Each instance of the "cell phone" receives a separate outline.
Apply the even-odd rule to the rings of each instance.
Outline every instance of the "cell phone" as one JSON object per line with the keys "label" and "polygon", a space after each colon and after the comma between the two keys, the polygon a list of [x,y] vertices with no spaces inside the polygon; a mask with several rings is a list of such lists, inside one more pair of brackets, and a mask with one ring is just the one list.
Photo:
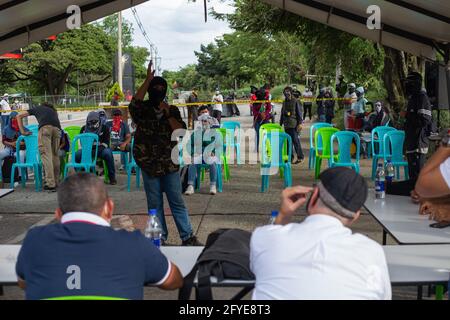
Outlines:
{"label": "cell phone", "polygon": [[436,228],[440,229],[445,228],[450,226],[450,222],[440,222],[431,224],[430,225],[431,228]]}

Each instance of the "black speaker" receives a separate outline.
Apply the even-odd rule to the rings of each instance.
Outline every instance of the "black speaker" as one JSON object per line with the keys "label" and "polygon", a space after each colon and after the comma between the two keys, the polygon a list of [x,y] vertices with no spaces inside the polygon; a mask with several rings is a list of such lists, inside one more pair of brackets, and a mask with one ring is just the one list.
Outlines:
{"label": "black speaker", "polygon": [[444,66],[437,63],[427,62],[426,64],[425,81],[425,85],[426,89],[434,110],[450,110],[450,71]]}

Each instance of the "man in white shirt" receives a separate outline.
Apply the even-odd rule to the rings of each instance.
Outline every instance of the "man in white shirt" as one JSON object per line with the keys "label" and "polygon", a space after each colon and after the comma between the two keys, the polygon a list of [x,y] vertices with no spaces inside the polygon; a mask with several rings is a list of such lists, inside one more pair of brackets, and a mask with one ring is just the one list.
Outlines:
{"label": "man in white shirt", "polygon": [[[363,235],[353,233],[348,227],[360,217],[360,209],[366,200],[368,191],[365,179],[352,170],[345,168],[333,168],[322,173],[317,187],[313,189],[300,186],[283,191],[281,209],[274,225],[258,228],[253,234],[251,241],[250,266],[256,278],[253,300],[275,299],[284,300],[336,299],[343,300],[366,299],[391,299],[391,288],[386,259],[382,247],[374,241]],[[307,205],[309,215],[302,224],[291,223],[291,218],[300,207],[306,203],[308,194],[312,194]]]}
{"label": "man in white shirt", "polygon": [[0,122],[1,126],[0,125],[1,133],[2,135],[3,133],[5,128],[8,126],[10,119],[11,108],[8,102],[8,94],[4,94],[0,102],[1,120]]}
{"label": "man in white shirt", "polygon": [[220,125],[223,109],[223,105],[224,99],[222,95],[218,89],[212,99],[212,103],[213,102],[217,103],[213,106],[213,117],[217,119]]}
{"label": "man in white shirt", "polygon": [[420,212],[423,214],[430,214],[430,219],[440,222],[450,222],[450,148],[447,144],[440,147],[427,162],[420,172],[412,197],[421,202],[422,206]]}

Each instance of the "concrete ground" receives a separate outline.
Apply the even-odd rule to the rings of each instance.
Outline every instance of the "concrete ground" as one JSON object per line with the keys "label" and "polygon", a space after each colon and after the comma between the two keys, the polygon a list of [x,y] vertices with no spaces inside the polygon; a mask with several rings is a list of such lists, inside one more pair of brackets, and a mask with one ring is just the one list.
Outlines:
{"label": "concrete ground", "polygon": [[[282,180],[277,176],[271,176],[269,192],[262,194],[260,190],[261,179],[258,165],[231,165],[231,181],[224,184],[224,192],[215,196],[208,195],[208,182],[202,183],[201,193],[185,198],[195,233],[201,242],[205,243],[208,235],[219,228],[239,228],[251,231],[268,223],[270,212],[279,208],[281,192],[283,188]],[[54,223],[53,214],[56,203],[56,194],[34,191],[33,182],[28,182],[26,189],[18,187],[14,193],[0,200],[0,244],[21,244],[29,227]],[[112,227],[130,230],[145,228],[147,207],[143,187],[136,189],[132,178],[132,190],[129,194],[126,190],[126,175],[122,172],[118,173],[118,186],[108,186],[109,193],[117,205]],[[382,229],[370,215],[364,213],[359,221],[352,227],[353,231],[361,233],[380,243],[382,239]],[[293,166],[293,185],[313,185],[313,172],[308,170],[308,161],[302,164]],[[166,213],[169,230],[168,245],[180,245],[181,241],[166,202]],[[164,292],[155,288],[145,288],[145,299],[177,299],[177,292]],[[416,299],[417,288],[413,287],[393,288],[393,299]],[[244,129],[251,128],[252,119],[250,115],[248,106],[240,106],[242,116],[238,118],[225,118],[224,121],[240,121]],[[83,124],[87,113],[72,114],[72,121],[67,121],[67,113],[61,113],[60,117],[63,122],[63,127]],[[6,287],[0,299],[23,299],[25,294],[17,287]],[[219,299],[229,299],[239,289],[214,289],[214,298]],[[302,135],[302,144],[307,161],[309,151],[309,123],[307,122]],[[367,160],[361,160],[361,173],[366,177],[370,177],[371,163]],[[297,220],[301,221],[307,214],[303,211],[298,214]],[[392,239],[388,239],[388,244],[396,244]],[[253,146],[255,142],[251,141],[248,145]]]}

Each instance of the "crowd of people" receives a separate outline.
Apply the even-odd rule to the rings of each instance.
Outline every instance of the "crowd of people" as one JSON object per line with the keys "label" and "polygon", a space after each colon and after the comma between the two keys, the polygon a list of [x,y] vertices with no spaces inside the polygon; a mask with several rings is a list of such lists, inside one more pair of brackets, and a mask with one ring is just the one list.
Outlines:
{"label": "crowd of people", "polygon": [[[60,124],[56,110],[48,103],[22,113],[11,112],[2,132],[5,149],[0,152],[0,158],[8,154],[23,157],[23,150],[16,150],[15,142],[20,135],[30,135],[22,123],[23,118],[34,115],[39,123],[39,146],[45,174],[45,189],[58,192],[58,205],[54,215],[60,223],[30,229],[23,243],[16,266],[17,275],[28,299],[41,299],[74,295],[93,295],[133,299],[143,299],[143,286],[150,284],[169,290],[182,288],[183,278],[177,266],[171,262],[139,232],[127,232],[110,228],[115,203],[108,195],[105,185],[94,175],[78,172],[59,184],[59,165],[69,142]],[[251,270],[255,276],[253,299],[391,299],[392,295],[386,259],[382,247],[364,235],[352,233],[350,226],[358,220],[368,195],[367,181],[353,170],[341,167],[325,170],[314,187],[299,186],[285,189],[282,194],[281,207],[273,225],[257,228],[251,237],[249,258]],[[182,190],[178,164],[172,161],[172,152],[178,143],[171,138],[174,130],[187,128],[178,108],[165,103],[168,85],[164,78],[156,77],[151,64],[145,81],[130,102],[129,111],[135,127],[134,147],[131,151],[131,132],[119,109],[113,110],[113,121],[106,121],[106,112],[102,110],[89,113],[81,133],[91,133],[99,136],[98,157],[107,163],[110,184],[116,184],[113,151],[133,152],[136,162],[142,170],[148,210],[155,209],[162,226],[162,245],[168,240],[163,194],[167,199],[183,246],[202,246],[194,234],[188,211],[182,196],[195,193],[195,181],[200,168],[207,165],[210,173],[210,194],[216,195],[217,155],[213,153],[205,159],[203,149],[215,139],[203,140],[201,151],[190,145],[194,163],[188,167],[188,186],[186,192]],[[431,118],[431,105],[424,91],[420,74],[411,73],[405,81],[408,103],[406,114],[406,149],[410,173],[409,190],[412,200],[421,204],[420,212],[438,221],[450,221],[450,144],[442,145],[425,165],[425,157],[429,144],[428,137]],[[302,93],[295,87],[288,86],[282,91],[285,97],[281,111],[280,124],[291,137],[297,160],[293,163],[303,162],[304,156],[298,134],[307,115],[311,118],[311,109],[314,93],[309,87]],[[373,112],[367,116],[365,90],[351,82],[342,102],[346,124],[355,119],[363,119],[362,126],[366,128],[389,124],[391,120],[381,100],[375,103]],[[211,115],[207,105],[200,106],[192,117],[198,118],[191,137],[192,145],[196,134],[204,135],[206,130],[220,128],[222,99],[217,91],[213,99],[216,104]],[[259,89],[253,87],[252,100],[253,125],[259,136],[259,128],[272,120],[272,106],[269,88]],[[335,101],[331,90],[322,86],[317,98],[318,120],[331,123],[335,115]],[[308,216],[303,223],[293,223],[292,218],[305,205]],[[81,159],[82,149],[76,153],[77,162]],[[388,185],[388,192],[395,189],[396,185]],[[47,262],[44,266],[39,261],[43,259]]]}

